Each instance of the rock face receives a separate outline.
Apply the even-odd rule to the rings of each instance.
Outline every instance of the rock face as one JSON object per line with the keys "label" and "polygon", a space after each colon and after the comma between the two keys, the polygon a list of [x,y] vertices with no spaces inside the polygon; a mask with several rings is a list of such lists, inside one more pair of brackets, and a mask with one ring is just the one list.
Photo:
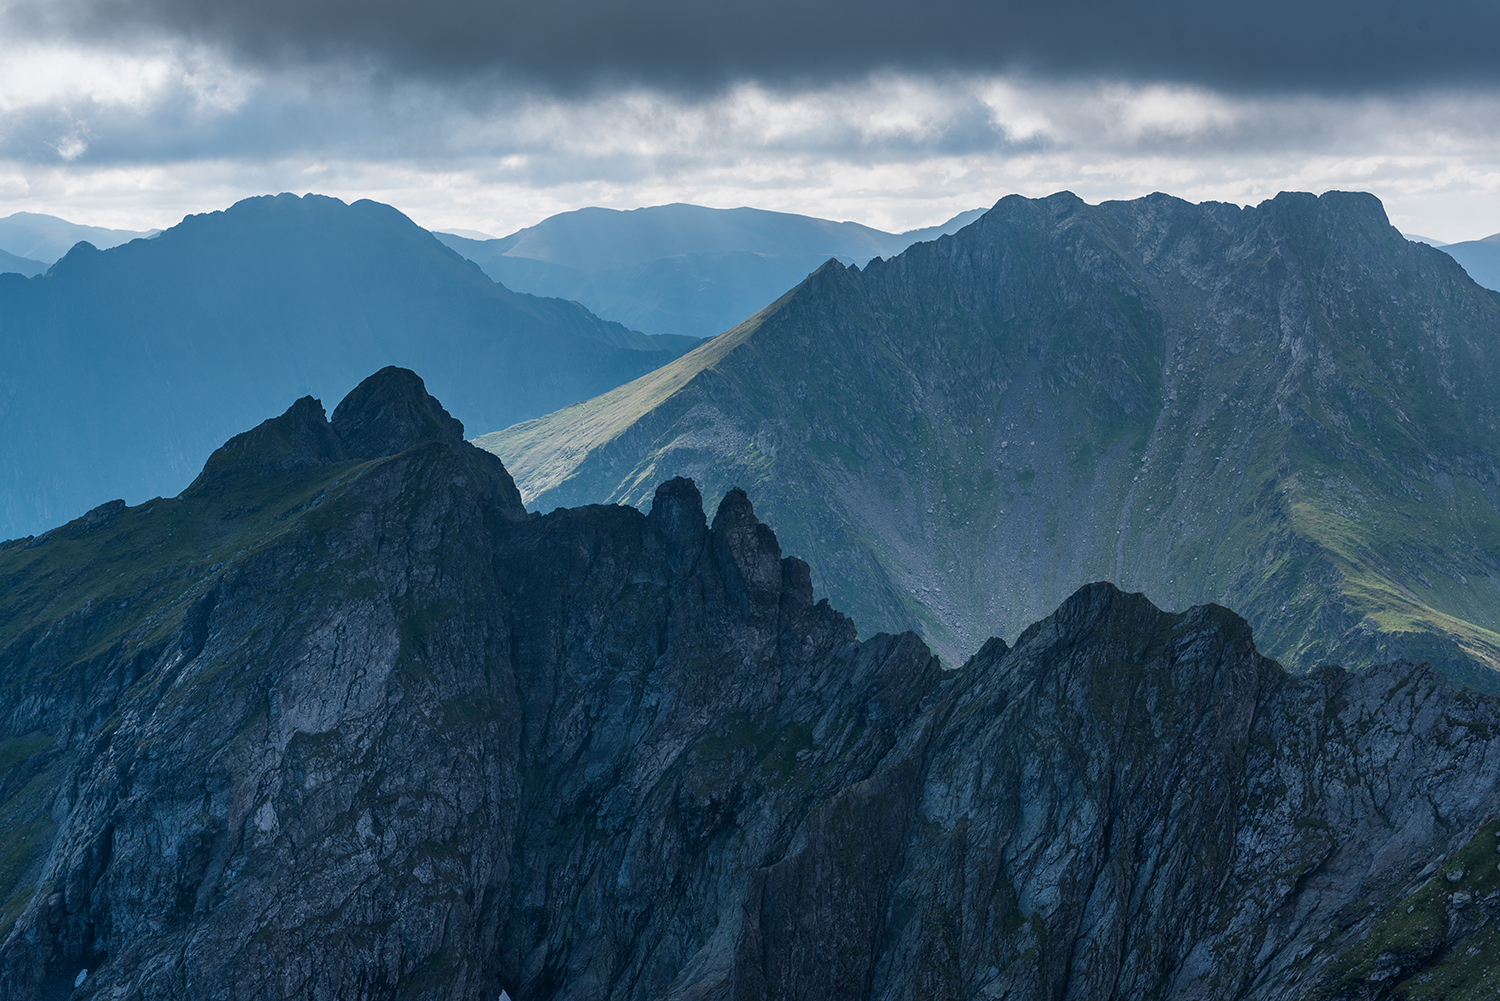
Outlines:
{"label": "rock face", "polygon": [[361,386],[326,420],[314,399],[226,444],[183,496],[133,508],[118,503],[0,553],[0,997],[239,998],[623,999],[1236,998],[1492,996],[1500,890],[1500,701],[1450,688],[1434,670],[1403,665],[1294,678],[1256,652],[1246,623],[1216,605],[1172,615],[1108,585],[1086,586],[1010,646],[993,639],[959,672],[947,672],[913,633],[856,640],[851,622],[814,596],[807,564],[785,555],[742,491],[729,491],[709,524],[696,486],[681,478],[659,485],[649,511],[595,506],[528,516],[500,460],[456,438],[445,412],[411,373],[386,369]]}
{"label": "rock face", "polygon": [[1163,196],[1089,206],[1066,192],[1039,201],[1010,196],[966,229],[855,271],[831,262],[771,308],[661,370],[595,399],[477,440],[503,458],[533,509],[602,501],[645,505],[661,477],[692,476],[711,497],[738,483],[812,569],[815,583],[865,631],[915,629],[954,667],[995,633],[1011,639],[1086,582],[1107,579],[1171,608],[1213,601],[1245,614],[1267,652],[1298,671],[1331,662],[1357,668],[1403,658],[1436,663],[1459,683],[1500,691],[1500,397],[1500,303],[1438,250],[1403,240],[1372,195],[1336,193],[1284,194],[1251,209]]}

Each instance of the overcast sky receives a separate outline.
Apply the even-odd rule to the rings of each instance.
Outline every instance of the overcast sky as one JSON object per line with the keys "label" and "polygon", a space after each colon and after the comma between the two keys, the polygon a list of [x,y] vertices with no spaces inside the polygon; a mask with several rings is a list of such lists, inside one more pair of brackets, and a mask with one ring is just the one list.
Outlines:
{"label": "overcast sky", "polygon": [[1162,192],[1250,204],[1282,190],[1373,190],[1401,229],[1453,242],[1500,232],[1500,4],[1488,2],[1110,2],[1103,0],[1016,3],[967,0],[716,3],[705,0],[553,0],[528,4],[492,0],[0,0],[0,213],[41,210],[93,225],[160,227],[252,194],[287,190],[386,200],[426,226],[505,233],[556,212],[591,204],[625,208],[675,201],[796,211],[899,230],[933,223],[1014,192],[1038,197],[1066,187],[1090,201]]}

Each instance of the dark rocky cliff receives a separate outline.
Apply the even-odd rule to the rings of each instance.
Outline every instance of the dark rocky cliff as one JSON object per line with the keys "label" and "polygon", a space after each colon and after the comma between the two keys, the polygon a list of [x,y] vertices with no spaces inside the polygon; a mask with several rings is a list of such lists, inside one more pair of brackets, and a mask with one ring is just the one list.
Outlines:
{"label": "dark rocky cliff", "polygon": [[1500,892],[1500,702],[1450,688],[1433,670],[1406,665],[1294,679],[1255,651],[1247,625],[1216,605],[1173,616],[1104,584],[1084,588],[1010,647],[994,639],[963,670],[946,673],[914,634],[857,641],[850,621],[814,597],[806,564],[785,556],[742,492],[729,492],[710,525],[691,481],[663,483],[649,511],[594,506],[529,517],[499,460],[473,447],[413,374],[388,368],[355,390],[328,422],[311,398],[224,446],[181,498],[114,506],[0,551],[0,989],[4,998],[372,998],[542,999],[1255,998],[1490,995]]}

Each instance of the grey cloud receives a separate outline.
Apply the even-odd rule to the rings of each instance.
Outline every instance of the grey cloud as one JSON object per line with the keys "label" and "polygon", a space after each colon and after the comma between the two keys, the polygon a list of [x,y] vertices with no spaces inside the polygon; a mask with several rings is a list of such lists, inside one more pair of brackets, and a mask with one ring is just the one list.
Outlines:
{"label": "grey cloud", "polygon": [[926,0],[765,0],[729,3],[700,0],[530,0],[128,0],[20,0],[12,15],[35,30],[114,39],[124,32],[160,32],[227,47],[241,57],[268,66],[349,59],[390,73],[442,80],[469,80],[495,75],[568,93],[625,81],[697,92],[745,79],[799,87],[880,70],[1032,73],[1039,76],[1103,76],[1197,84],[1224,91],[1350,93],[1500,82],[1500,6],[1490,0],[1156,0],[1129,3],[1107,0]]}
{"label": "grey cloud", "polygon": [[584,100],[502,88],[484,98],[415,80],[372,89],[361,74],[273,73],[247,83],[233,106],[203,108],[190,80],[167,73],[149,100],[119,103],[106,94],[78,94],[0,111],[0,162],[93,166],[168,163],[221,158],[263,162],[305,158],[480,167],[488,161],[506,161],[501,172],[513,182],[546,186],[592,181],[625,184],[686,169],[733,169],[747,157],[776,157],[787,163],[850,162],[868,167],[974,155],[1009,157],[1069,150],[1097,157],[1286,154],[1419,154],[1500,131],[1500,106],[1493,91],[1356,99],[1302,96],[1232,97],[1199,90],[992,78],[878,76],[795,93],[752,87],[699,98],[649,91],[595,94]]}

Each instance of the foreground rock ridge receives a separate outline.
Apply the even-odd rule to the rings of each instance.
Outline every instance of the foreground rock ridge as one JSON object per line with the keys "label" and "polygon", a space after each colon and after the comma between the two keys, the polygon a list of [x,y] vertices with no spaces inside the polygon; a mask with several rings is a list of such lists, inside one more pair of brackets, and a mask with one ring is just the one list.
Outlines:
{"label": "foreground rock ridge", "polygon": [[1084,587],[1010,646],[993,639],[960,671],[946,671],[913,633],[858,641],[851,621],[814,596],[807,564],[786,556],[742,490],[728,491],[710,524],[691,480],[661,483],[649,510],[595,506],[529,516],[500,460],[472,446],[412,372],[387,368],[353,391],[328,420],[312,398],[224,445],[184,495],[131,508],[119,502],[0,553],[0,997],[89,998],[543,999],[1324,998],[1493,996],[1500,886],[1500,703],[1410,664],[1293,677],[1256,652],[1247,624],[1218,605],[1170,614],[1104,583]]}

